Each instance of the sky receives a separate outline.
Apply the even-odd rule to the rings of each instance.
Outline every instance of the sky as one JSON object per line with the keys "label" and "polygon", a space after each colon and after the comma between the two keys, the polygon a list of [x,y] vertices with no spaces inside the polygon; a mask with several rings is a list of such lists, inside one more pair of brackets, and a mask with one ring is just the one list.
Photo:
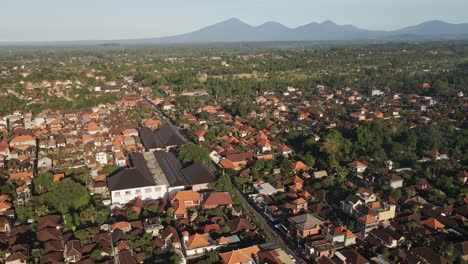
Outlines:
{"label": "sky", "polygon": [[418,24],[430,20],[441,20],[452,23],[468,23],[468,0],[0,0],[0,42],[27,41],[90,40],[105,40],[143,38],[169,36],[193,31],[212,24],[234,17],[238,18],[251,25],[259,25],[268,21],[275,21],[290,27],[295,27],[313,22],[320,22],[331,20],[340,25],[351,24],[364,29],[374,29],[391,30]]}

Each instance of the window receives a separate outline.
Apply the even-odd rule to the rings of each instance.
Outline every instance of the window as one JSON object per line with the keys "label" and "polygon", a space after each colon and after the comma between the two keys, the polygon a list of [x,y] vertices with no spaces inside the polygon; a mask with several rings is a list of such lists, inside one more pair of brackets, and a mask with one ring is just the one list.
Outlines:
{"label": "window", "polygon": [[145,191],[145,193],[151,193],[151,188],[146,188]]}
{"label": "window", "polygon": [[162,187],[158,187],[160,186],[154,188],[155,192],[160,192],[162,189]]}
{"label": "window", "polygon": [[115,197],[120,197],[120,192],[116,192],[114,193]]}
{"label": "window", "polygon": [[141,189],[138,189],[134,192],[137,194],[141,194]]}
{"label": "window", "polygon": [[128,195],[126,196],[131,195],[131,191],[125,191],[125,195]]}

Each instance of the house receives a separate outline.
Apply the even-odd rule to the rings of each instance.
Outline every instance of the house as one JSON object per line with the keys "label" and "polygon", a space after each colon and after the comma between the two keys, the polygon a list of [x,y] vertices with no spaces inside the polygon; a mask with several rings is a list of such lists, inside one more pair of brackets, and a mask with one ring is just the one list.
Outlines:
{"label": "house", "polygon": [[80,261],[82,257],[82,250],[81,245],[79,240],[70,240],[65,244],[64,257],[64,258],[67,263],[76,263]]}
{"label": "house", "polygon": [[9,234],[11,230],[11,227],[7,217],[3,216],[0,216],[0,233],[5,233]]}
{"label": "house", "polygon": [[237,219],[230,220],[226,222],[226,225],[230,228],[230,232],[233,233],[240,233],[246,231],[253,230],[254,228],[250,222],[244,218],[235,218]]}
{"label": "house", "polygon": [[269,183],[263,183],[259,184],[253,184],[253,187],[256,192],[256,193],[266,195],[272,195],[276,193],[278,193],[277,192],[276,188]]}
{"label": "house", "polygon": [[126,157],[124,155],[121,151],[116,151],[114,155],[114,160],[116,165],[120,167],[124,167],[126,165],[127,161]]}
{"label": "house", "polygon": [[35,138],[31,136],[26,135],[24,136],[18,136],[13,138],[9,143],[11,147],[17,147],[26,145],[27,146],[31,146],[35,147],[36,145],[36,140]]}
{"label": "house", "polygon": [[43,172],[50,171],[53,167],[53,162],[51,158],[47,157],[42,157],[37,160],[37,167],[39,172]]}
{"label": "house", "polygon": [[261,152],[266,152],[271,151],[272,147],[272,146],[268,139],[263,139],[259,142],[258,146]]}
{"label": "house", "polygon": [[[16,250],[12,253],[8,255],[9,254],[6,255],[5,264],[26,264],[28,259],[28,246],[26,245],[24,245],[25,250]],[[16,246],[12,247],[15,248],[15,247]]]}
{"label": "house", "polygon": [[321,179],[328,176],[327,171],[323,170],[319,171],[313,172],[313,178],[316,179]]}
{"label": "house", "polygon": [[431,248],[427,247],[414,247],[409,250],[407,257],[407,262],[410,263],[420,263],[441,264],[448,264],[453,263],[450,261],[445,257],[436,252]]}
{"label": "house", "polygon": [[[379,243],[385,247],[390,248],[395,248],[398,246],[399,240],[389,232],[387,232],[387,229],[377,229],[379,228],[371,230],[368,237],[368,238],[372,237],[372,238],[376,239]],[[402,235],[397,234],[400,236]],[[396,232],[391,232],[394,233]]]}
{"label": "house", "polygon": [[120,221],[115,223],[111,225],[112,230],[120,230],[125,233],[130,232],[132,229],[131,224],[129,222],[125,221]]}
{"label": "house", "polygon": [[297,261],[296,260],[289,256],[283,249],[279,248],[275,249],[258,252],[257,255],[260,263],[277,264],[293,264]]}
{"label": "house", "polygon": [[293,171],[296,172],[301,171],[305,171],[309,169],[308,166],[301,161],[297,161],[293,166]]}
{"label": "house", "polygon": [[308,236],[304,246],[305,250],[312,259],[317,260],[323,257],[332,257],[335,251],[335,246],[330,243],[325,237],[323,234],[317,234],[315,235]]}
{"label": "house", "polygon": [[293,150],[288,146],[287,145],[283,145],[281,146],[277,149],[278,151],[279,152],[284,156],[288,157],[292,155],[293,154]]}
{"label": "house", "polygon": [[172,247],[176,249],[181,249],[182,247],[181,241],[177,230],[176,228],[170,225],[168,225],[162,230],[161,235],[161,239],[163,239],[164,240],[166,245],[170,247]]}
{"label": "house", "polygon": [[223,264],[255,264],[254,257],[260,252],[260,248],[257,246],[250,246],[250,247],[234,250],[227,252],[223,253],[219,253]]}
{"label": "house", "polygon": [[422,222],[423,225],[433,230],[436,230],[445,228],[445,225],[441,223],[441,222],[434,218],[429,218]]}
{"label": "house", "polygon": [[465,171],[461,171],[457,176],[458,181],[462,184],[466,184],[468,181],[468,171],[464,170]]}
{"label": "house", "polygon": [[204,200],[202,206],[205,210],[215,209],[219,207],[232,208],[233,204],[232,195],[228,192],[212,192],[206,195],[205,194]]}
{"label": "house", "polygon": [[95,154],[95,156],[96,162],[102,165],[107,165],[108,163],[107,154],[104,152],[99,152]]}
{"label": "house", "polygon": [[311,214],[304,214],[288,218],[289,225],[291,234],[300,239],[303,239],[307,237],[312,235],[319,234],[322,226],[324,222],[315,217]]}
{"label": "house", "polygon": [[356,244],[356,235],[349,230],[344,226],[335,226],[331,225],[329,226],[325,226],[323,230],[323,233],[328,241],[334,245],[339,246],[349,246],[355,244]]}
{"label": "house", "polygon": [[142,124],[147,127],[153,130],[157,129],[161,124],[161,121],[160,120],[150,119],[145,119]]}
{"label": "house", "polygon": [[422,190],[426,190],[428,187],[428,181],[424,178],[420,178],[418,181],[417,185],[416,186],[418,189]]}
{"label": "house", "polygon": [[215,250],[218,246],[216,245],[212,239],[209,234],[205,233],[206,234],[199,234],[197,233],[193,235],[189,236],[188,232],[186,231],[184,232],[183,233],[183,247],[185,251],[185,255],[188,257],[199,255],[204,255]]}
{"label": "house", "polygon": [[395,174],[389,174],[384,177],[384,183],[388,185],[392,188],[395,189],[404,187],[403,186],[403,184],[404,180],[399,176]]}
{"label": "house", "polygon": [[186,209],[192,207],[199,206],[200,204],[201,198],[199,193],[189,190],[187,191],[178,191],[170,197],[170,200],[172,204],[174,209],[175,209],[174,214],[175,219],[188,218],[187,211]]}
{"label": "house", "polygon": [[159,217],[151,217],[153,218],[149,218],[144,221],[144,228],[146,233],[150,233],[153,237],[157,236],[158,238],[161,232],[164,228],[164,226],[162,225]]}
{"label": "house", "polygon": [[363,173],[367,168],[367,164],[359,161],[355,161],[351,163],[350,162],[349,166],[352,171],[356,173]]}
{"label": "house", "polygon": [[354,250],[350,249],[351,250],[345,250],[339,251],[335,253],[332,259],[335,263],[336,264],[370,264],[370,261],[369,261],[364,257]]}
{"label": "house", "polygon": [[204,137],[206,133],[207,132],[203,130],[199,130],[194,133],[198,141],[199,142],[203,142],[205,141],[205,137]]}

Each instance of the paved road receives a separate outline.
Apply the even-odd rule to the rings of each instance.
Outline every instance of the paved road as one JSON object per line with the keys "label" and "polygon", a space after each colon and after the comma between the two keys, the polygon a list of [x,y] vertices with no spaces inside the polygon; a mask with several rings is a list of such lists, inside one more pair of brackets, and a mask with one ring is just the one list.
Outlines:
{"label": "paved road", "polygon": [[260,221],[263,225],[266,230],[265,231],[269,232],[274,237],[272,242],[275,242],[276,246],[284,250],[287,254],[291,255],[295,258],[296,262],[305,264],[306,262],[294,251],[289,248],[287,244],[283,239],[281,235],[275,229],[271,227],[270,223],[265,219],[265,217],[256,210],[238,189],[234,188],[237,194],[243,201],[247,210],[249,216]]}

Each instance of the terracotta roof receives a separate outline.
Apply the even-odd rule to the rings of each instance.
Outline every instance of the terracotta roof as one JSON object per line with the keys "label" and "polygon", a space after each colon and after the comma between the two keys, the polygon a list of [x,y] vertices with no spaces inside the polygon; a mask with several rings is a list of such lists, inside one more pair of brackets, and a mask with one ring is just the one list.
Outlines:
{"label": "terracotta roof", "polygon": [[251,262],[252,260],[252,256],[257,254],[260,252],[260,248],[257,246],[253,246],[245,248],[236,250],[235,250],[220,254],[222,260],[224,264],[231,264],[244,263]]}
{"label": "terracotta roof", "polygon": [[297,161],[294,165],[293,167],[293,171],[306,170],[308,169],[308,166],[301,161]]}
{"label": "terracotta roof", "polygon": [[218,244],[226,244],[230,242],[231,241],[227,238],[223,236],[221,237],[217,240]]}
{"label": "terracotta roof", "polygon": [[365,223],[371,223],[376,221],[375,217],[370,215],[366,215],[361,217],[358,219]]}
{"label": "terracotta roof", "polygon": [[27,141],[35,141],[35,138],[31,136],[27,135],[23,135],[25,136],[18,136],[12,139],[10,143],[21,143]]}
{"label": "terracotta roof", "polygon": [[232,205],[233,203],[233,201],[230,193],[226,192],[213,192],[209,194],[208,194],[203,204],[203,206],[221,206]]}
{"label": "terracotta roof", "polygon": [[53,177],[53,182],[57,182],[64,178],[65,176],[65,174],[63,173],[59,173],[61,174],[54,174]]}
{"label": "terracotta roof", "polygon": [[359,161],[355,161],[351,163],[350,162],[350,166],[357,168],[361,167],[365,167],[366,165],[363,163]]}
{"label": "terracotta roof", "polygon": [[200,201],[201,199],[200,194],[197,192],[190,190],[186,190],[188,191],[179,191],[171,196],[171,201],[179,200],[180,201]]}
{"label": "terracotta roof", "polygon": [[226,159],[221,160],[218,164],[221,168],[228,169],[235,169],[236,167],[232,161],[226,158]]}
{"label": "terracotta roof", "polygon": [[114,223],[112,226],[113,231],[114,230],[118,229],[122,230],[131,228],[130,223],[125,221],[121,221],[121,222]]}
{"label": "terracotta roof", "polygon": [[189,248],[193,249],[195,248],[204,247],[210,245],[210,244],[206,236],[202,234],[198,234],[197,232],[197,234],[190,236],[187,242],[188,249]]}
{"label": "terracotta roof", "polygon": [[429,227],[433,229],[442,229],[446,226],[437,220],[438,219],[432,218],[430,218],[422,222],[424,225]]}
{"label": "terracotta roof", "polygon": [[250,224],[249,220],[248,222],[245,218],[238,218],[236,219],[231,220],[227,222],[226,221],[226,225],[231,229],[229,230],[233,233],[241,232],[255,228]]}

